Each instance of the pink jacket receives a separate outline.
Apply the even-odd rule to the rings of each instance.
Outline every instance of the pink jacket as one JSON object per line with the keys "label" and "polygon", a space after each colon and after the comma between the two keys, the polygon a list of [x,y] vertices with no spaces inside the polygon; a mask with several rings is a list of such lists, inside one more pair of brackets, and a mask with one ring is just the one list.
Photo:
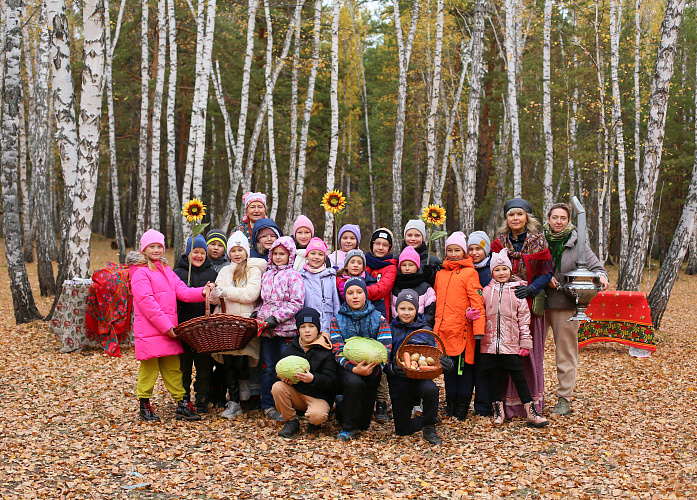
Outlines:
{"label": "pink jacket", "polygon": [[530,329],[531,315],[526,299],[518,299],[513,292],[518,286],[527,285],[526,281],[512,281],[502,284],[493,279],[483,290],[483,296],[486,314],[485,332],[480,345],[480,352],[491,354],[518,354],[521,348],[532,350],[533,344]]}
{"label": "pink jacket", "polygon": [[190,288],[173,272],[171,268],[158,262],[156,271],[150,270],[148,266],[132,266],[129,271],[133,296],[133,301],[135,317],[134,322],[135,351],[136,359],[141,361],[153,358],[182,354],[183,350],[181,342],[168,336],[166,332],[178,324],[177,313],[177,299],[184,302],[202,302],[206,299],[202,295],[203,288]]}
{"label": "pink jacket", "polygon": [[[278,324],[274,329],[266,329],[261,335],[265,337],[273,336],[288,337],[294,337],[297,332],[294,316],[303,306],[305,298],[304,282],[299,272],[293,268],[296,250],[292,239],[288,237],[281,237],[275,241],[269,252],[269,265],[262,277],[261,292],[262,305],[258,310],[258,319],[263,320],[270,316],[276,317]],[[281,244],[290,254],[289,263],[283,266],[277,266],[272,263],[273,250]]]}

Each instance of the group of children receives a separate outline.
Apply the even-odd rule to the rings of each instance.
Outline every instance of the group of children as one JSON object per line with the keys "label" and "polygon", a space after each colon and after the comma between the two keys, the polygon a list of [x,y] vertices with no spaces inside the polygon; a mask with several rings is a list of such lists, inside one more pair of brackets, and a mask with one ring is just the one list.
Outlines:
{"label": "group of children", "polygon": [[[549,423],[534,409],[520,359],[531,351],[530,312],[526,301],[515,296],[515,288],[526,283],[513,276],[506,250],[490,255],[490,240],[484,232],[454,232],[445,240],[446,259],[442,262],[427,252],[425,224],[419,219],[408,221],[404,231],[404,249],[396,259],[391,252],[394,244],[392,231],[382,227],[372,233],[367,254],[360,250],[361,232],[357,225],[345,224],[339,231],[339,249],[329,254],[326,242],[314,236],[314,225],[303,215],[293,224],[293,237],[285,236],[273,220],[258,218],[249,235],[238,230],[228,237],[218,229],[190,239],[173,272],[164,260],[165,237],[151,229],[141,239],[141,260],[130,269],[135,313],[136,358],[141,362],[137,381],[142,419],[159,420],[149,402],[159,372],[177,404],[175,418],[198,421],[211,402],[212,379],[220,380],[229,400],[221,416],[232,418],[242,413],[242,404],[257,396],[266,417],[286,423],[278,434],[287,438],[300,432],[297,412],[304,412],[310,434],[319,430],[333,409],[342,429],[337,438],[348,442],[370,426],[374,410],[377,421],[385,421],[390,400],[397,435],[409,435],[421,430],[428,443],[441,444],[435,425],[438,421],[439,387],[431,380],[409,379],[395,355],[408,335],[418,330],[431,330],[442,339],[446,351],[439,360],[444,372],[446,415],[465,420],[474,394],[474,413],[493,417],[495,425],[503,423],[502,372],[509,373],[526,408],[528,424],[539,428]],[[175,338],[172,328],[180,322],[205,314],[205,295],[219,308],[224,304],[226,313],[255,318],[266,323],[266,330],[241,351],[201,355]],[[388,363],[353,363],[342,355],[345,342],[355,336],[371,338],[383,344],[388,352]],[[305,357],[310,367],[290,380],[277,378],[275,366],[284,356]],[[435,337],[420,331],[408,343],[435,345]],[[196,369],[194,405],[190,396],[193,365]]]}

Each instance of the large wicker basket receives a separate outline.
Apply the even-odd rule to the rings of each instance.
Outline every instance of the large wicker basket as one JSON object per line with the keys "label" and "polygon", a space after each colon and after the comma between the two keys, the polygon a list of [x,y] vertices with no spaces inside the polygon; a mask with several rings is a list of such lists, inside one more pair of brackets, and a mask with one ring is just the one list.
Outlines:
{"label": "large wicker basket", "polygon": [[205,316],[191,319],[175,327],[174,332],[177,337],[188,344],[199,353],[212,353],[242,349],[267,326],[263,323],[253,319],[225,313],[225,302],[221,300],[222,313],[210,314],[210,299],[207,295],[205,305]]}
{"label": "large wicker basket", "polygon": [[[445,347],[440,337],[432,331],[425,329],[421,329],[410,333],[401,344],[397,352],[397,359],[399,364],[404,370],[408,378],[417,379],[435,379],[443,373],[443,369],[440,362],[439,357],[444,355]],[[403,354],[406,352],[413,354],[418,353],[420,356],[431,357],[435,360],[435,366],[438,368],[434,370],[419,370],[406,367],[403,361]],[[425,333],[435,338],[440,345],[442,350],[432,346],[426,345],[408,344],[408,342],[414,335]]]}

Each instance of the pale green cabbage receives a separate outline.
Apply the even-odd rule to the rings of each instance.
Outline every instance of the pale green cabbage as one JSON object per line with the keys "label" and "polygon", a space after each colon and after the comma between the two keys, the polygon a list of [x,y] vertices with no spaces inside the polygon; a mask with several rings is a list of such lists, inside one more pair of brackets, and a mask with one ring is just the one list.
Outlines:
{"label": "pale green cabbage", "polygon": [[299,381],[295,379],[295,375],[299,372],[305,372],[307,367],[308,371],[310,367],[309,362],[304,358],[299,356],[291,355],[280,360],[276,365],[276,370],[277,376],[281,379],[290,379],[294,385]]}
{"label": "pale green cabbage", "polygon": [[357,364],[364,360],[367,363],[375,362],[381,364],[387,363],[388,359],[388,354],[384,345],[376,340],[370,338],[360,337],[352,337],[346,341],[343,350],[343,356],[347,359]]}

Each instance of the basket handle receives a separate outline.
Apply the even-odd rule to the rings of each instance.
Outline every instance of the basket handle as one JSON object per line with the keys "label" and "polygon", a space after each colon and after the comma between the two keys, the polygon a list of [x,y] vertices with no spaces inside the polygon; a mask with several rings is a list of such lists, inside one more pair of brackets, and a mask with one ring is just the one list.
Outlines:
{"label": "basket handle", "polygon": [[400,359],[402,356],[402,349],[407,345],[409,340],[414,336],[421,333],[425,333],[433,337],[440,344],[442,353],[446,356],[446,350],[443,342],[441,338],[434,332],[430,330],[426,329],[420,329],[414,331],[407,335],[407,336],[402,343],[399,348],[397,354],[397,359]]}
{"label": "basket handle", "polygon": [[[210,310],[210,293],[209,293],[205,295],[205,317],[209,317],[211,315]],[[226,310],[225,301],[221,296],[219,305],[221,306],[221,310],[222,314],[226,314]]]}

